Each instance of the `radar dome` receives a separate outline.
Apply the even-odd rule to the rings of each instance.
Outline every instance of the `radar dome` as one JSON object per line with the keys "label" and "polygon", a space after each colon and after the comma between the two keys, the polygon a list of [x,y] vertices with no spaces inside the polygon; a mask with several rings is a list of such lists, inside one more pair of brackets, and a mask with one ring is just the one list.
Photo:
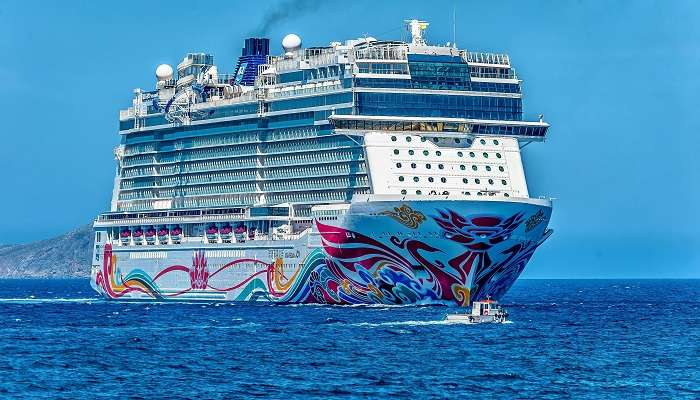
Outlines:
{"label": "radar dome", "polygon": [[162,81],[172,79],[173,75],[173,69],[170,65],[166,64],[162,64],[157,67],[156,72],[156,76],[159,81]]}
{"label": "radar dome", "polygon": [[282,43],[282,47],[284,48],[285,52],[296,50],[300,48],[302,43],[301,39],[298,35],[294,34],[288,34],[283,38]]}

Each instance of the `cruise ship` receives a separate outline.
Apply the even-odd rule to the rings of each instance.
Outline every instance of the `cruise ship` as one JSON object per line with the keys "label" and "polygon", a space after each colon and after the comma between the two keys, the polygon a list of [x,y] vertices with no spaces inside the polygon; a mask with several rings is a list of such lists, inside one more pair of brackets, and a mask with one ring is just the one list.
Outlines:
{"label": "cruise ship", "polygon": [[116,170],[110,210],[96,218],[91,282],[94,289],[109,299],[175,301],[221,301],[338,304],[443,304],[465,306],[485,298],[500,299],[514,283],[538,247],[550,236],[551,199],[530,197],[520,151],[526,144],[545,141],[549,126],[543,119],[523,120],[521,82],[508,55],[461,50],[453,43],[434,45],[426,42],[427,21],[405,20],[407,40],[383,40],[367,37],[305,48],[300,37],[292,33],[283,38],[279,55],[271,55],[269,38],[248,38],[232,73],[221,73],[210,54],[190,53],[174,68],[166,64],[156,67],[154,91],[134,90],[132,106],[119,112],[120,144],[115,148]]}

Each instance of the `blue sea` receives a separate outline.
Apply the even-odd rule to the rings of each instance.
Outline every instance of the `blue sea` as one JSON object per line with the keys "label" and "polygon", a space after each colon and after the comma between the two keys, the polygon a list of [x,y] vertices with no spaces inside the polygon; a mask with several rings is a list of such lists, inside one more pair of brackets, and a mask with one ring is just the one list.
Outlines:
{"label": "blue sea", "polygon": [[601,398],[700,398],[700,280],[519,280],[503,301],[510,314],[511,323],[472,325],[444,322],[444,315],[457,310],[441,306],[366,307],[155,303],[122,303],[98,299],[85,280],[0,280],[0,399],[66,398],[71,399],[118,398],[122,399],[349,398]]}

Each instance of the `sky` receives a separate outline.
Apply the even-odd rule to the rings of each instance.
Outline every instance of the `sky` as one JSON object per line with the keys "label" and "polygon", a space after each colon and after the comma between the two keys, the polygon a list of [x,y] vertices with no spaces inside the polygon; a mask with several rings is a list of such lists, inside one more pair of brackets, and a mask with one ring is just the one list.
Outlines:
{"label": "sky", "polygon": [[213,53],[220,71],[232,72],[245,36],[264,34],[271,38],[271,50],[278,54],[283,35],[297,32],[307,47],[367,35],[383,39],[402,39],[404,18],[419,18],[431,22],[426,39],[433,44],[453,41],[453,9],[456,16],[456,42],[470,51],[506,52],[523,82],[525,118],[533,120],[541,113],[552,126],[546,143],[532,143],[523,150],[530,195],[556,198],[551,225],[555,233],[536,253],[523,276],[529,278],[700,278],[700,132],[696,118],[700,111],[700,1],[439,1],[240,1],[121,1],[117,2],[5,0],[0,5],[0,178],[2,182],[0,243],[21,243],[52,237],[89,222],[109,207],[115,170],[113,149],[118,143],[118,110],[130,106],[133,88],[153,89],[155,67],[161,63],[177,64],[188,51]]}

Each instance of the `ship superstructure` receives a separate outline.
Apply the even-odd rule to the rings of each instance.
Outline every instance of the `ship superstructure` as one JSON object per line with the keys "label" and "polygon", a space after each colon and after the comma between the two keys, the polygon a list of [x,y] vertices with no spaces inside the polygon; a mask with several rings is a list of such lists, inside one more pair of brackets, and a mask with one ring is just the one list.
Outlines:
{"label": "ship superstructure", "polygon": [[163,64],[157,70],[156,91],[135,90],[132,107],[120,112],[120,144],[115,151],[117,166],[111,209],[95,221],[95,249],[92,265],[93,287],[109,298],[134,299],[141,298],[333,303],[384,303],[443,302],[465,305],[488,296],[498,299],[508,290],[538,246],[549,236],[550,200],[530,198],[520,154],[521,146],[545,139],[549,125],[542,121],[523,121],[521,83],[507,55],[475,52],[425,43],[426,21],[408,20],[411,42],[377,40],[370,37],[332,43],[328,46],[303,48],[296,34],[283,38],[283,55],[271,56],[268,38],[248,38],[233,74],[220,74],[211,54],[189,53],[175,69]]}

